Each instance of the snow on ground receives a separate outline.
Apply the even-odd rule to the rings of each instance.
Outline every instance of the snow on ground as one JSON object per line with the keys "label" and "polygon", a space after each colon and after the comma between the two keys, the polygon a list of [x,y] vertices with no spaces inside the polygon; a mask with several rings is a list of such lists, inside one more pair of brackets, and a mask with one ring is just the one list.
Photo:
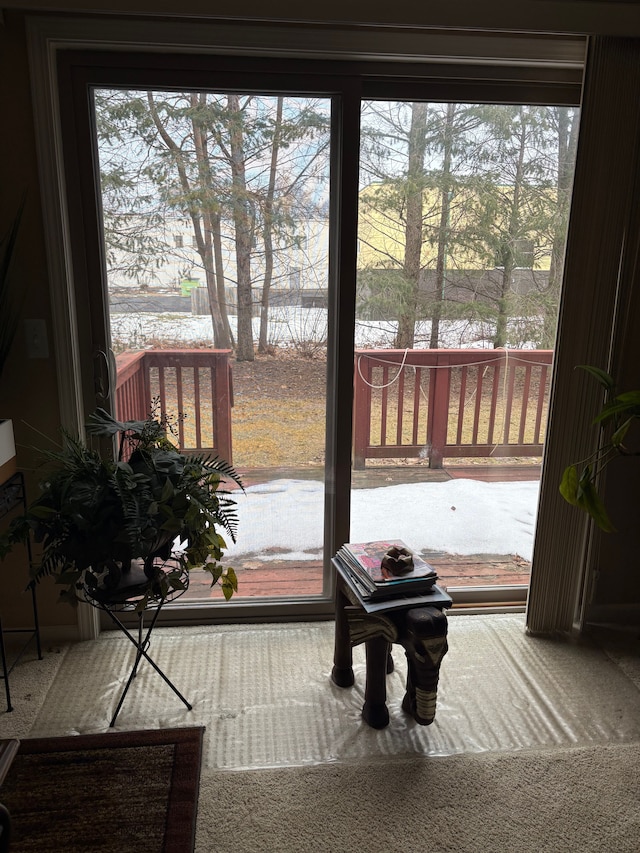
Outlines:
{"label": "snow on ground", "polygon": [[[128,313],[111,315],[112,345],[116,352],[126,348],[149,348],[158,340],[187,344],[197,342],[213,346],[212,328],[210,317],[179,313]],[[309,341],[317,344],[327,340],[327,313],[325,309],[289,307],[273,309],[270,316],[269,341],[272,345],[289,346]],[[440,346],[444,348],[491,348],[492,325],[462,320],[444,321],[440,325]],[[357,320],[355,338],[355,347],[388,347],[393,345],[396,323],[389,321],[369,321]],[[416,348],[427,348],[429,344],[430,320],[416,324]],[[512,348],[532,348],[532,343],[520,341],[519,320],[511,320]],[[254,340],[259,335],[259,319],[253,318]],[[235,335],[237,317],[230,316],[230,325]]]}
{"label": "snow on ground", "polygon": [[[356,542],[373,541],[387,538],[400,539],[415,550],[435,550],[453,554],[516,554],[531,561],[539,487],[539,482],[486,483],[473,480],[455,479],[447,482],[409,484],[370,489],[357,489],[352,492],[351,541]],[[282,479],[250,487],[236,497],[239,522],[238,542],[234,545],[229,541],[225,556],[230,559],[259,552],[262,560],[271,559],[320,559],[322,555],[324,490],[320,481]]]}

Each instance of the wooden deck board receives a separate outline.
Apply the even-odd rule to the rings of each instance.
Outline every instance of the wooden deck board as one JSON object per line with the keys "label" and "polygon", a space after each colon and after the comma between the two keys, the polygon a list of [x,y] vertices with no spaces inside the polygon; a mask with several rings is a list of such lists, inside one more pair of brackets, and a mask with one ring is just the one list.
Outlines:
{"label": "wooden deck board", "polygon": [[[534,481],[540,479],[541,466],[537,464],[521,464],[513,465],[493,464],[489,465],[472,464],[468,465],[452,465],[439,469],[432,469],[425,465],[389,466],[372,466],[360,471],[352,471],[352,488],[373,488],[407,483],[428,482],[444,482],[454,479],[472,479],[488,482],[505,482]],[[283,479],[324,481],[324,468],[315,466],[302,468],[278,468],[238,469],[245,487]]]}
{"label": "wooden deck board", "polygon": [[[239,590],[234,599],[264,597],[296,597],[322,594],[322,562],[318,560],[299,562],[266,562],[259,568],[245,568],[241,565],[234,566],[238,577]],[[479,586],[527,585],[529,581],[529,564],[519,558],[496,555],[479,555],[467,556],[453,555],[433,556],[426,554],[427,558],[437,570],[440,584],[446,587]],[[189,589],[185,596],[187,600],[208,599],[223,599],[219,586],[210,587],[210,577],[206,573],[194,571],[191,575]]]}

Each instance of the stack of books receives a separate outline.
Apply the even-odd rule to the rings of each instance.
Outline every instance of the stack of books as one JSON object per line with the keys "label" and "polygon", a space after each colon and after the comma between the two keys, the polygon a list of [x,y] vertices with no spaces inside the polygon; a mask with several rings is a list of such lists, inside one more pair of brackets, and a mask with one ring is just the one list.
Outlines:
{"label": "stack of books", "polygon": [[[344,544],[337,553],[335,559],[362,598],[369,601],[378,601],[390,599],[396,596],[419,596],[431,592],[437,579],[437,574],[433,567],[399,540]],[[412,567],[403,570],[401,574],[393,574],[383,565],[383,561],[388,552],[393,548],[408,552],[412,559]]]}

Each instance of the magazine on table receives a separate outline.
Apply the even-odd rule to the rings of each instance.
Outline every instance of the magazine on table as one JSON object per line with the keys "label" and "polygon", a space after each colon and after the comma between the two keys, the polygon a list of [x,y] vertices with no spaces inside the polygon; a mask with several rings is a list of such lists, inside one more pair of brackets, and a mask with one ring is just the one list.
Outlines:
{"label": "magazine on table", "polygon": [[371,596],[359,583],[354,575],[348,569],[345,563],[336,555],[333,561],[336,568],[356,594],[361,605],[367,613],[387,612],[396,609],[406,609],[412,607],[421,607],[427,604],[433,604],[438,607],[442,606],[447,608],[452,606],[452,601],[449,595],[434,582],[427,590],[416,590],[414,586],[409,583],[395,594]]}
{"label": "magazine on table", "polygon": [[[386,598],[396,595],[417,595],[429,591],[437,579],[437,574],[434,568],[421,557],[410,549],[400,540],[387,540],[365,543],[349,543],[342,546],[336,556],[345,567],[349,575],[367,598]],[[391,563],[400,562],[400,568],[389,569],[388,554],[399,555],[397,562],[392,558]]]}

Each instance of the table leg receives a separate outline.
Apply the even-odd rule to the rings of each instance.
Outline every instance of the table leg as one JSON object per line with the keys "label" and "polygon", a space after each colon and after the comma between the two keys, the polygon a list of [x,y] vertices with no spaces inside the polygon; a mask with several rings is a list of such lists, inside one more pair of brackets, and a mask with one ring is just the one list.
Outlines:
{"label": "table leg", "polygon": [[338,580],[336,586],[335,609],[335,630],[334,663],[331,675],[332,680],[338,687],[351,687],[354,683],[354,675],[352,665],[352,652],[350,631],[345,609],[350,603],[342,588],[342,581]]}
{"label": "table leg", "polygon": [[437,692],[441,662],[448,649],[447,638],[448,625],[446,615],[438,608],[426,606],[421,608],[412,609],[403,614],[403,624],[400,634],[400,641],[405,648],[407,659],[407,676],[406,691],[402,704],[403,711],[411,715],[419,725],[431,725],[436,715]]}
{"label": "table leg", "polygon": [[[3,782],[19,749],[19,739],[0,740],[0,786]],[[0,853],[4,853],[9,850],[9,846],[11,831],[11,817],[9,811],[4,805],[0,803]]]}
{"label": "table leg", "polygon": [[36,642],[37,655],[39,660],[43,659],[40,634],[39,618],[36,595],[36,589],[35,585],[31,585],[31,590],[32,606],[34,622],[34,631]]}
{"label": "table leg", "polygon": [[9,811],[4,805],[0,803],[0,853],[6,853],[9,849],[11,834],[11,819]]}
{"label": "table leg", "polygon": [[386,675],[389,657],[390,645],[384,637],[375,637],[366,641],[366,676],[365,699],[362,711],[363,718],[371,727],[379,729],[387,726],[389,722],[389,714],[386,704]]}
{"label": "table leg", "polygon": [[[142,656],[143,642],[144,612],[140,612],[138,615],[138,634],[137,653],[132,672],[132,677],[136,676],[139,663]],[[147,641],[146,647],[147,649],[150,641]]]}

